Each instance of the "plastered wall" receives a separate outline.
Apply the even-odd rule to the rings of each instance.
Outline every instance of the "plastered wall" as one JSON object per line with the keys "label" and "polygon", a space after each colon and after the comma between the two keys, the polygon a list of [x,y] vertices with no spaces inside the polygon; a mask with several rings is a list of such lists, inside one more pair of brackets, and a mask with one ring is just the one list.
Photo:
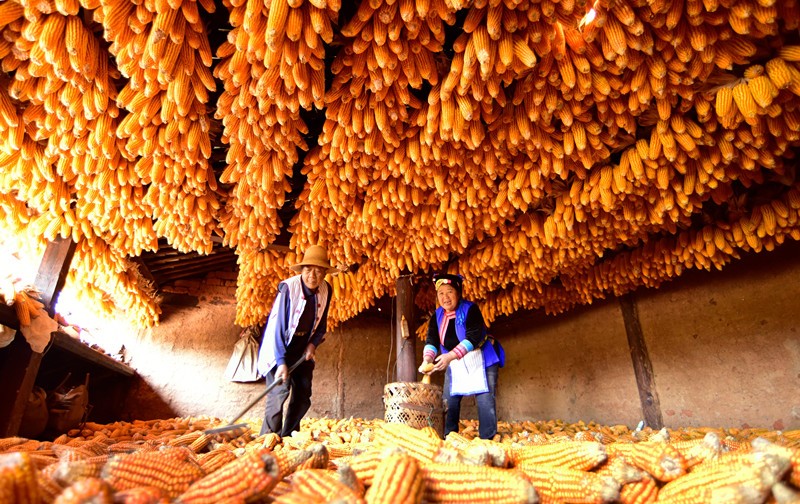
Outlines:
{"label": "plastered wall", "polygon": [[[632,295],[652,364],[656,392],[665,426],[762,427],[772,429],[800,429],[800,244],[790,243],[773,252],[747,256],[720,272],[690,272],[656,290],[641,289]],[[613,297],[556,317],[532,311],[496,321],[491,329],[504,345],[509,359],[499,378],[498,416],[507,421],[559,419],[635,426],[643,417],[620,304]],[[196,305],[174,308],[158,327],[123,337],[130,362],[142,376],[127,402],[126,419],[208,415],[229,419],[262,390],[265,382],[249,384],[228,383],[222,375],[240,330],[234,324],[234,297],[217,277],[202,282],[184,283],[178,287],[198,299]],[[393,359],[396,354],[388,316],[363,315],[330,332],[319,350],[310,416],[383,418],[383,386],[396,380]],[[473,400],[465,399],[461,418],[477,418]],[[259,419],[264,409],[259,403],[244,418]],[[423,343],[416,341],[418,356]]]}
{"label": "plastered wall", "polygon": [[639,400],[622,319],[616,302],[604,302],[589,308],[581,308],[567,315],[556,317],[534,314],[498,322],[492,327],[493,332],[502,342],[507,352],[507,366],[502,370],[498,412],[504,418],[511,420],[540,420],[559,419],[571,422],[582,420],[614,424],[622,423],[635,425],[641,416]]}
{"label": "plastered wall", "polygon": [[722,273],[692,274],[679,283],[670,284],[660,291],[646,291],[636,296],[639,314],[652,362],[665,425],[753,426],[779,430],[800,428],[800,245],[793,243],[773,252],[754,256],[732,264]]}

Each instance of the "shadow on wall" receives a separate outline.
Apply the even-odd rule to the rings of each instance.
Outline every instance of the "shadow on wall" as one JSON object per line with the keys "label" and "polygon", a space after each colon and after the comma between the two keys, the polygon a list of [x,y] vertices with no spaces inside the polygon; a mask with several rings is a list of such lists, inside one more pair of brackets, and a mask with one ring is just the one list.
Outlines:
{"label": "shadow on wall", "polygon": [[178,416],[174,409],[163,399],[159,392],[152,388],[146,380],[137,374],[133,380],[124,403],[125,405],[120,415],[120,420],[131,422],[135,420],[144,420],[172,418]]}

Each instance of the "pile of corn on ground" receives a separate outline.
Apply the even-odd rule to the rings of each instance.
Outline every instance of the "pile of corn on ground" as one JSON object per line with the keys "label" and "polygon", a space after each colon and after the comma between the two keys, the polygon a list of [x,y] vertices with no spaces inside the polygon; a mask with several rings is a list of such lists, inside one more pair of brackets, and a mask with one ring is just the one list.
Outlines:
{"label": "pile of corn on ground", "polygon": [[16,437],[0,439],[0,502],[9,503],[215,503],[264,502],[289,503],[354,502],[573,502],[577,503],[718,502],[800,502],[800,430],[784,431],[725,428],[641,429],[580,422],[546,421],[500,422],[498,435],[491,441],[477,439],[477,421],[462,421],[459,434],[452,433],[442,440],[432,428],[417,429],[401,424],[361,419],[304,419],[301,430],[283,439],[274,434],[258,436],[257,423],[252,428],[212,436],[203,430],[225,424],[217,418],[190,417],[102,424],[89,422],[49,442]]}

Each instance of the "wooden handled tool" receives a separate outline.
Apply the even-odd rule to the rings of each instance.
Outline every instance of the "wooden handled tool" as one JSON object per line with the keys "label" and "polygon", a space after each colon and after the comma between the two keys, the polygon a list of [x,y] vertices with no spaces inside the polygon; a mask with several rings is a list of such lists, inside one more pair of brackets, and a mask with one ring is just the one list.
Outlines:
{"label": "wooden handled tool", "polygon": [[[269,392],[277,386],[283,383],[282,378],[275,378],[275,380],[267,386],[265,390],[256,397],[244,408],[240,411],[228,425],[205,430],[204,434],[218,434],[241,429],[242,430],[248,429],[249,425],[246,423],[235,423],[257,403],[263,399]],[[306,361],[305,356],[290,367],[288,371],[289,375],[301,364]]]}

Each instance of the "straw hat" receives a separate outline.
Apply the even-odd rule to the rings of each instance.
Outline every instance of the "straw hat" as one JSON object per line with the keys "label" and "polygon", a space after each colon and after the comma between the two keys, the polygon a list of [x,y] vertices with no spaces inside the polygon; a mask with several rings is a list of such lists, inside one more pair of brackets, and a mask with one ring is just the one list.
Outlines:
{"label": "straw hat", "polygon": [[298,263],[290,267],[293,271],[300,272],[303,266],[316,266],[326,269],[326,274],[337,270],[329,262],[326,248],[318,245],[312,245],[306,249],[302,260]]}

